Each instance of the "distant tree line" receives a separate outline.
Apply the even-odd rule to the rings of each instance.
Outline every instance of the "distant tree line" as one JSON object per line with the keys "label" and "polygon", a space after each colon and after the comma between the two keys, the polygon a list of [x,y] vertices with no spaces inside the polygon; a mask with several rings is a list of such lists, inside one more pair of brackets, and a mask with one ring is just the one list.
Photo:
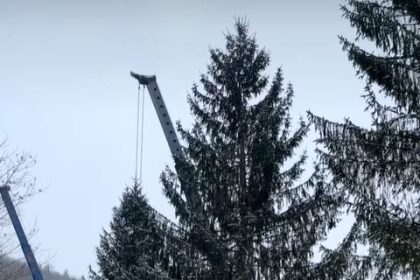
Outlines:
{"label": "distant tree line", "polygon": [[[15,259],[8,257],[0,257],[0,280],[32,280],[32,277],[28,268],[27,264],[24,259]],[[41,269],[43,276],[44,280],[84,280],[69,276],[69,272],[60,273],[55,271],[48,266],[42,266]]]}

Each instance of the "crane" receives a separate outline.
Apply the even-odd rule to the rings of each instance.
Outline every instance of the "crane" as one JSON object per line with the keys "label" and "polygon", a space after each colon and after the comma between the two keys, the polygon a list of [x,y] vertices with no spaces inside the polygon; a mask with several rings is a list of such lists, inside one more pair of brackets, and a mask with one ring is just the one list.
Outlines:
{"label": "crane", "polygon": [[[152,75],[141,75],[130,71],[130,75],[138,81],[139,85],[143,85],[147,87],[151,99],[159,120],[172,155],[175,161],[175,169],[179,175],[178,165],[176,160],[184,157],[183,151],[180,144],[168,112],[156,80],[156,76]],[[198,232],[195,233],[195,238],[199,238],[202,243],[211,245],[217,243],[218,248],[221,248],[219,241],[214,239],[206,228],[205,228],[200,224],[196,228]],[[219,259],[219,251],[216,251],[214,255],[213,254],[214,259]],[[195,256],[194,260],[198,260],[200,262],[204,260],[203,258]],[[188,186],[187,182],[180,180],[181,185]],[[202,263],[203,268],[209,265],[208,264]],[[185,241],[185,244],[192,245]],[[193,194],[197,196],[197,193]]]}
{"label": "crane", "polygon": [[1,187],[0,188],[0,193],[4,202],[4,204],[11,220],[19,241],[26,260],[32,276],[32,280],[44,280],[40,269],[27,239],[24,231],[16,211],[12,201],[9,193],[10,189],[10,186],[6,185]]}
{"label": "crane", "polygon": [[[183,152],[174,128],[169,114],[162,96],[156,80],[156,76],[152,75],[141,75],[130,71],[130,75],[137,80],[139,84],[147,87],[150,96],[166,139],[172,155],[175,160],[183,157]],[[163,219],[167,222],[169,221],[167,218],[155,210],[153,209],[157,214],[158,219]],[[189,248],[192,245],[185,240],[181,243]],[[179,230],[179,227],[170,221],[171,227]],[[178,167],[175,161],[175,168],[178,173]],[[193,260],[200,262],[201,260],[197,258]]]}
{"label": "crane", "polygon": [[180,144],[168,112],[160,91],[156,81],[156,76],[152,75],[150,76],[137,74],[133,72],[130,72],[130,75],[138,81],[140,85],[147,86],[148,91],[150,95],[152,102],[156,111],[167,141],[171,152],[173,157],[177,158],[182,156],[182,152]]}

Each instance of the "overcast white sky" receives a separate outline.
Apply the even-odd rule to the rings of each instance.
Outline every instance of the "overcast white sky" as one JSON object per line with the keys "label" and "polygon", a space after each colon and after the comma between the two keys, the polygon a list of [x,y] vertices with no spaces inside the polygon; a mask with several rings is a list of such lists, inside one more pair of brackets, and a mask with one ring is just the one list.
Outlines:
{"label": "overcast white sky", "polygon": [[[282,66],[286,80],[293,83],[296,95],[293,116],[305,115],[307,109],[334,120],[351,117],[354,122],[364,125],[369,123],[361,96],[364,83],[357,78],[339,43],[336,35],[343,34],[351,37],[353,33],[348,23],[342,18],[338,0],[226,1],[219,0],[89,1],[41,1],[1,0],[0,5],[0,139],[7,137],[9,147],[30,152],[37,157],[38,165],[31,171],[37,178],[37,186],[46,190],[26,204],[22,211],[22,221],[28,229],[37,218],[38,233],[31,242],[40,247],[41,260],[48,258],[52,266],[62,272],[66,267],[73,275],[86,275],[88,264],[95,264],[95,250],[102,227],[108,227],[111,217],[111,209],[116,205],[125,186],[131,184],[134,171],[137,84],[129,75],[130,70],[145,74],[155,74],[173,121],[180,120],[185,124],[192,123],[185,97],[194,83],[199,77],[209,59],[208,47],[224,47],[224,32],[232,29],[235,17],[247,17],[260,45],[270,51],[272,63],[268,72],[273,74],[276,67]],[[170,153],[150,100],[146,98],[145,122],[144,187],[152,206],[171,218],[173,214],[162,195],[159,175],[165,165],[172,163]],[[309,139],[304,146],[313,148]]]}

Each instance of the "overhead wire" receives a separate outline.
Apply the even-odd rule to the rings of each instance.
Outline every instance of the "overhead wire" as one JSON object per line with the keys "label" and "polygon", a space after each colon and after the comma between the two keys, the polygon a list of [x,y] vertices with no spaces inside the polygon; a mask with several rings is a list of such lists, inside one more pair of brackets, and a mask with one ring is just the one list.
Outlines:
{"label": "overhead wire", "polygon": [[[144,106],[145,98],[144,100],[145,92],[145,86],[143,86],[143,92],[141,93],[141,86],[140,83],[138,87],[137,106],[137,112],[136,135],[136,148],[135,171],[135,183],[137,184],[141,184],[142,182],[142,174],[143,156],[144,122]],[[141,107],[141,130],[140,127],[140,105]],[[140,135],[140,156],[139,153],[139,133]],[[142,98],[139,97],[142,93]]]}
{"label": "overhead wire", "polygon": [[140,104],[140,85],[139,83],[138,89],[137,108],[137,115],[136,134],[136,144],[135,169],[135,175],[134,180],[135,178],[135,182],[137,185],[138,173],[138,149],[139,131],[139,122]]}
{"label": "overhead wire", "polygon": [[140,183],[142,182],[142,178],[143,160],[143,152],[144,126],[144,112],[145,94],[145,87],[143,84],[142,101],[142,107],[141,112],[142,110],[141,123],[141,131],[140,156]]}

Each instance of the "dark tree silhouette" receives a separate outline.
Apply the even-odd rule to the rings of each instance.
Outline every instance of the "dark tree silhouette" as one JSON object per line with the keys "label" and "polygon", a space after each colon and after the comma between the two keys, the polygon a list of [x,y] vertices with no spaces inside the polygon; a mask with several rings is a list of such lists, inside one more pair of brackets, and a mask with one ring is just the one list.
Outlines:
{"label": "dark tree silhouette", "polygon": [[397,279],[400,275],[414,279],[420,279],[420,182],[419,178],[420,164],[420,93],[419,89],[420,61],[420,2],[415,0],[355,1],[349,0],[343,8],[344,16],[357,31],[357,39],[371,41],[377,49],[372,52],[364,49],[344,37],[340,38],[343,47],[356,68],[358,74],[366,79],[366,89],[364,97],[367,105],[365,109],[371,112],[372,124],[370,128],[363,128],[346,119],[343,123],[335,123],[310,113],[309,117],[321,135],[317,142],[323,147],[319,151],[320,157],[332,173],[335,181],[347,194],[357,221],[358,235],[353,241],[368,242],[370,247],[369,256],[359,263],[362,267],[353,267],[353,271],[362,278],[369,274],[379,279]]}
{"label": "dark tree silhouette", "polygon": [[291,84],[284,85],[282,71],[278,69],[271,81],[264,71],[269,64],[269,54],[259,47],[254,36],[250,35],[246,21],[237,20],[234,33],[227,33],[225,49],[210,49],[211,61],[200,80],[201,86],[194,85],[188,100],[195,122],[191,131],[178,126],[182,138],[185,142],[184,156],[176,159],[177,174],[168,168],[161,176],[166,196],[174,207],[187,240],[198,254],[204,257],[209,270],[199,279],[303,279],[312,266],[311,260],[313,247],[325,237],[327,230],[335,224],[337,211],[342,199],[324,180],[323,173],[317,166],[308,180],[300,184],[306,157],[306,153],[293,157],[308,132],[308,126],[301,120],[293,131],[290,113],[294,92]]}

